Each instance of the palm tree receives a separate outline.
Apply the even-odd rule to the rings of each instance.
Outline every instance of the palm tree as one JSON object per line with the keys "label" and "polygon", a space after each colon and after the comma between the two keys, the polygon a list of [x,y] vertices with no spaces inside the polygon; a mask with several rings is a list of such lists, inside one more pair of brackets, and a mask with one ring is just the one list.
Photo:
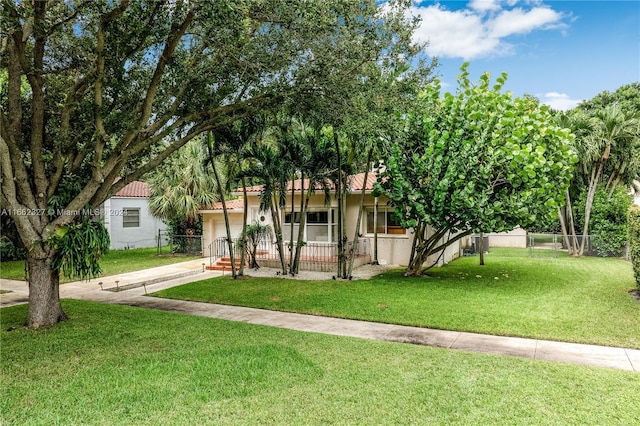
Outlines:
{"label": "palm tree", "polygon": [[593,131],[582,139],[582,156],[585,166],[589,172],[588,186],[584,217],[583,238],[578,252],[579,256],[584,253],[585,241],[588,235],[590,215],[596,190],[599,183],[603,182],[605,173],[609,173],[608,185],[615,187],[625,173],[630,160],[634,158],[634,149],[637,145],[637,141],[640,136],[638,119],[633,116],[622,111],[618,105],[615,104],[596,110],[591,119]]}
{"label": "palm tree", "polygon": [[156,170],[149,178],[150,193],[149,206],[153,215],[167,222],[177,220],[186,222],[187,233],[194,233],[194,223],[198,218],[198,211],[201,207],[213,204],[217,199],[216,193],[218,188],[216,182],[208,172],[205,166],[206,154],[199,141],[193,141],[182,148],[168,159],[163,166]]}
{"label": "palm tree", "polygon": [[[332,143],[322,132],[321,125],[311,126],[298,119],[292,131],[301,149],[297,165],[302,183],[300,191],[300,218],[295,255],[291,264],[291,272],[294,274],[299,272],[299,266],[303,244],[304,231],[310,198],[318,189],[322,190],[325,196],[325,206],[330,203],[330,179],[331,169],[335,161],[336,154]],[[307,186],[305,190],[305,180]]]}
{"label": "palm tree", "polygon": [[212,132],[208,132],[205,140],[208,153],[208,162],[211,166],[218,188],[218,192],[222,206],[225,223],[227,241],[232,272],[232,277],[237,279],[233,241],[231,234],[228,214],[225,197],[225,191],[224,186],[219,169],[219,165],[216,160],[217,154],[215,146],[215,139]]}
{"label": "palm tree", "polygon": [[[225,190],[230,193],[237,185],[239,179],[244,194],[243,225],[239,243],[240,247],[246,247],[246,228],[248,220],[248,203],[246,187],[247,170],[253,160],[251,147],[259,143],[264,135],[266,128],[264,116],[260,114],[255,114],[214,131],[215,137],[215,155],[224,157],[224,162],[228,165],[226,179],[227,184]],[[240,254],[240,269],[238,273],[241,277],[244,273],[245,259],[246,250],[242,250]],[[225,220],[227,223],[229,217],[225,216]]]}
{"label": "palm tree", "polygon": [[256,221],[254,223],[246,227],[246,246],[246,250],[249,256],[249,268],[259,268],[256,258],[257,256],[257,249],[263,239],[271,235],[272,230],[269,225],[263,225]]}
{"label": "palm tree", "polygon": [[246,176],[252,176],[262,183],[263,187],[260,196],[260,203],[259,207],[261,211],[270,211],[272,218],[275,238],[283,275],[288,273],[287,265],[285,260],[283,238],[283,229],[281,217],[282,208],[286,205],[287,184],[291,175],[291,166],[281,154],[279,150],[270,144],[264,143],[251,146],[248,155],[255,160],[250,168],[244,172]]}
{"label": "palm tree", "polygon": [[[571,193],[577,193],[582,186],[586,185],[583,180],[588,166],[587,162],[576,165],[572,188],[567,188],[565,195],[565,206],[558,209],[558,215],[565,244],[570,255],[578,255],[579,251],[579,243],[576,232],[577,232],[574,217]],[[574,110],[569,112],[558,112],[555,117],[555,123],[561,127],[570,129],[576,138],[574,146],[577,152],[581,145],[576,142],[585,138],[593,131],[592,127],[593,123],[588,115],[580,110]]]}

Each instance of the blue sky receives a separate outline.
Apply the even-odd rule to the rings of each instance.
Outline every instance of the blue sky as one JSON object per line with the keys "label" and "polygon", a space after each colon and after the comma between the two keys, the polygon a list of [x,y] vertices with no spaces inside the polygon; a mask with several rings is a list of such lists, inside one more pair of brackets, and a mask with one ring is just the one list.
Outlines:
{"label": "blue sky", "polygon": [[570,109],[582,100],[591,98],[604,90],[613,91],[625,84],[640,81],[640,0],[613,1],[571,0],[558,1],[550,0],[472,0],[468,1],[417,1],[411,9],[412,14],[421,16],[423,22],[415,34],[416,41],[430,41],[425,52],[430,56],[438,56],[440,64],[438,71],[445,90],[455,90],[459,67],[465,61],[470,61],[471,80],[477,80],[481,73],[489,71],[494,79],[504,71],[509,74],[505,88],[518,96],[528,93],[557,109]]}

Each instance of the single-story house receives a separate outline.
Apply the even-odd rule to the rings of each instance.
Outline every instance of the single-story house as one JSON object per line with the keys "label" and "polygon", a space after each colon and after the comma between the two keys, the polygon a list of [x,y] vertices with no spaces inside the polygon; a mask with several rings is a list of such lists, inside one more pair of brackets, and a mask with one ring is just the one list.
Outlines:
{"label": "single-story house", "polygon": [[103,203],[101,210],[101,216],[106,229],[108,230],[111,241],[111,249],[119,249],[153,247],[157,246],[159,232],[166,231],[166,226],[162,221],[151,214],[149,207],[149,200],[150,192],[148,182],[134,181],[127,185]]}
{"label": "single-story house", "polygon": [[[386,198],[382,196],[376,199],[372,194],[376,173],[369,173],[365,189],[364,210],[359,229],[356,254],[359,265],[373,260],[374,248],[374,225],[378,227],[377,248],[377,261],[382,264],[407,265],[410,257],[413,234],[411,229],[403,229],[395,220]],[[332,270],[331,262],[335,262],[335,256],[337,236],[337,202],[334,196],[326,206],[324,194],[319,190],[310,197],[304,232],[305,247],[302,255],[306,258],[333,258],[322,266],[301,262],[301,269]],[[222,204],[217,203],[201,210],[203,221],[203,255],[209,256],[213,259],[223,256],[225,251],[226,232]],[[346,232],[349,241],[353,240],[365,174],[361,173],[349,177],[349,191],[346,202]],[[287,203],[281,214],[285,246],[290,239],[291,225],[291,192],[293,187],[293,204],[297,213],[300,209],[300,198],[302,194],[302,181],[298,179],[289,183]],[[259,202],[262,186],[247,187],[248,212],[247,225],[256,222],[272,226],[273,222],[270,212],[259,211]],[[243,224],[243,199],[234,199],[226,203],[229,219],[232,238],[240,237]],[[270,241],[266,241],[261,251],[266,256],[258,261],[263,266],[277,266],[274,235]],[[449,247],[441,258],[433,256],[427,262],[437,262],[441,265],[459,257],[461,252],[459,241]],[[293,223],[294,241],[298,233],[298,223]],[[240,189],[232,194],[240,198],[244,194]],[[377,223],[374,222],[374,215],[377,209]],[[308,181],[304,180],[304,188],[308,188]]]}

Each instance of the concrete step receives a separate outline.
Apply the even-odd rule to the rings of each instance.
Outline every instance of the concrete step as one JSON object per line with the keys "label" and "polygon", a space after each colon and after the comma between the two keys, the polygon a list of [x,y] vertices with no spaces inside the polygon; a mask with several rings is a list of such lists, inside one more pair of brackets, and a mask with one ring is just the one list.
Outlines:
{"label": "concrete step", "polygon": [[[227,271],[231,271],[231,261],[229,257],[225,256],[216,261],[213,265],[206,266],[206,270]],[[239,259],[235,259],[235,266],[237,270],[240,268],[240,263]],[[245,267],[249,267],[247,263],[245,263]]]}

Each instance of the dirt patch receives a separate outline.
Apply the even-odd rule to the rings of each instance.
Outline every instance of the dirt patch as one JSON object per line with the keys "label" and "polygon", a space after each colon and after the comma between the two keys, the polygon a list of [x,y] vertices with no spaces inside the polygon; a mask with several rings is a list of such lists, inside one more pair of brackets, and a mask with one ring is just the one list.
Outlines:
{"label": "dirt patch", "polygon": [[280,297],[276,296],[273,296],[269,297],[269,300],[272,301],[280,301],[281,299]]}
{"label": "dirt patch", "polygon": [[633,290],[629,291],[629,294],[634,298],[640,303],[640,290]]}

